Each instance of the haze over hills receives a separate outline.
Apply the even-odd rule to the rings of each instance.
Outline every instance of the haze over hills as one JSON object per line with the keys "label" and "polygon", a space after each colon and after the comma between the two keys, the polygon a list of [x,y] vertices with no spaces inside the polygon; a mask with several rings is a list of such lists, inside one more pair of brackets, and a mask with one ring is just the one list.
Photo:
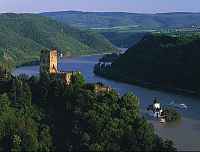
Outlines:
{"label": "haze over hills", "polygon": [[42,15],[47,16],[67,24],[83,28],[108,28],[122,26],[144,27],[153,28],[159,27],[162,28],[183,27],[200,26],[200,13],[179,12],[171,13],[146,14],[129,13],[121,12],[92,12],[70,11],[63,11],[61,12],[50,12],[42,13]]}
{"label": "haze over hills", "polygon": [[23,63],[27,61],[38,59],[39,57],[40,50],[44,48],[50,48],[55,47],[62,51],[66,55],[77,55],[84,54],[99,53],[116,50],[116,48],[106,39],[102,36],[93,32],[89,32],[83,31],[55,21],[43,16],[31,14],[15,14],[12,13],[8,14],[1,14],[0,17],[0,54],[1,62],[6,62],[2,58],[10,59],[9,63],[18,64]]}

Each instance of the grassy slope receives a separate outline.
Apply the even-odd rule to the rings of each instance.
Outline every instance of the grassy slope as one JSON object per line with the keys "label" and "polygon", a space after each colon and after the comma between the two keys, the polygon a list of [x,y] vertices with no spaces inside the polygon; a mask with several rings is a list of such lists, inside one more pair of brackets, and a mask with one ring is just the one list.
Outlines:
{"label": "grassy slope", "polygon": [[106,39],[102,36],[93,32],[89,32],[81,31],[77,29],[57,22],[46,17],[30,14],[0,14],[0,38],[1,36],[0,43],[0,62],[5,61],[2,59],[3,53],[7,48],[6,54],[12,59],[14,64],[20,64],[26,61],[34,60],[39,57],[40,50],[43,48],[50,48],[55,47],[62,51],[66,55],[76,55],[85,54],[106,52],[110,51],[115,51],[115,49],[111,43]]}

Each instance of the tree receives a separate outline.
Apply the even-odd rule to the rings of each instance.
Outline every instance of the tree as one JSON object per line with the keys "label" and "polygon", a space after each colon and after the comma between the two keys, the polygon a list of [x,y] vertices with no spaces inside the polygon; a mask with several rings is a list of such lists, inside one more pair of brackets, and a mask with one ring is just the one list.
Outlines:
{"label": "tree", "polygon": [[0,113],[7,111],[8,111],[9,108],[11,103],[10,102],[8,95],[5,93],[2,95],[0,95]]}
{"label": "tree", "polygon": [[72,85],[75,87],[80,87],[78,88],[82,87],[85,83],[85,80],[82,74],[78,72],[78,73],[72,75]]}
{"label": "tree", "polygon": [[39,136],[39,151],[42,151],[49,152],[53,150],[52,135],[51,137],[50,128],[48,126],[44,125],[42,125],[40,129],[41,130]]}
{"label": "tree", "polygon": [[139,101],[138,97],[137,97],[131,93],[130,92],[128,93],[123,96],[122,97],[119,104],[120,106],[120,117],[125,120],[131,122],[132,122],[138,117],[139,113]]}

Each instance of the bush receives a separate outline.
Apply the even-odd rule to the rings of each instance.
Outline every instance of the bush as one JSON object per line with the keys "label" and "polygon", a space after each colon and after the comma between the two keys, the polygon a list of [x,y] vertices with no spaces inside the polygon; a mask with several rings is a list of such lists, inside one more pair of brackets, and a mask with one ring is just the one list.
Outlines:
{"label": "bush", "polygon": [[181,120],[181,116],[180,113],[178,113],[175,109],[171,108],[165,108],[163,112],[163,115],[165,115],[165,118],[167,122],[172,122]]}

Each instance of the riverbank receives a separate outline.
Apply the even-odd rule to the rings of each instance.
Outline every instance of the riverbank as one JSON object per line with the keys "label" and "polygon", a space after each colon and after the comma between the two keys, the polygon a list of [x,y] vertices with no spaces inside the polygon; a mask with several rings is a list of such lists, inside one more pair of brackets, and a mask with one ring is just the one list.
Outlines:
{"label": "riverbank", "polygon": [[194,96],[198,97],[200,96],[199,92],[193,90],[189,90],[180,88],[170,87],[165,86],[151,83],[152,82],[147,82],[139,80],[137,80],[131,81],[131,82],[125,79],[122,79],[118,77],[114,77],[113,75],[109,75],[98,72],[94,70],[95,75],[111,80],[113,80],[117,82],[121,82],[126,83],[131,85],[135,85],[146,88],[155,90],[169,92],[178,94],[186,96]]}
{"label": "riverbank", "polygon": [[[90,83],[101,82],[107,85],[112,87],[114,89],[121,95],[127,92],[132,92],[139,97],[140,101],[140,105],[141,111],[144,111],[148,105],[152,104],[152,100],[156,95],[163,105],[168,104],[172,101],[174,101],[178,104],[184,103],[189,106],[187,110],[180,110],[182,117],[181,122],[161,124],[160,125],[159,121],[149,119],[149,121],[154,127],[158,135],[163,137],[167,139],[173,140],[179,151],[200,151],[200,139],[199,141],[200,133],[200,111],[199,109],[200,105],[199,98],[191,96],[185,95],[178,95],[174,93],[144,88],[137,85],[130,85],[126,83],[123,83],[111,80],[101,77],[94,75],[93,70],[94,66],[98,61],[101,56],[81,56],[83,57],[69,58],[60,60],[59,65],[62,70],[67,70],[72,71],[70,70],[80,71],[84,76],[87,82]],[[22,67],[15,70],[15,76],[23,73],[29,75],[39,75],[39,66],[31,66],[29,67]]]}
{"label": "riverbank", "polygon": [[[67,59],[81,57],[97,56],[102,56],[107,54],[111,54],[114,52],[106,52],[104,53],[94,53],[88,54],[78,55],[74,55],[64,56],[61,58],[59,59]],[[39,60],[35,60],[22,63],[23,64],[16,65],[16,69],[17,68],[28,66],[35,66],[40,65],[40,60],[38,59]]]}
{"label": "riverbank", "polygon": [[[107,78],[107,74],[112,79],[119,80],[123,82],[127,82],[131,84],[139,85],[145,87],[167,91],[170,91],[178,93],[188,94],[200,96],[200,79],[199,81],[200,73],[199,69],[200,63],[199,57],[200,55],[199,49],[200,47],[200,37],[196,35],[189,36],[183,35],[173,36],[164,34],[160,34],[151,34],[144,37],[138,44],[133,47],[129,48],[125,54],[121,55],[111,64],[107,62],[104,63],[100,62],[96,67],[98,73],[103,73]],[[190,52],[187,51],[190,50]]]}

